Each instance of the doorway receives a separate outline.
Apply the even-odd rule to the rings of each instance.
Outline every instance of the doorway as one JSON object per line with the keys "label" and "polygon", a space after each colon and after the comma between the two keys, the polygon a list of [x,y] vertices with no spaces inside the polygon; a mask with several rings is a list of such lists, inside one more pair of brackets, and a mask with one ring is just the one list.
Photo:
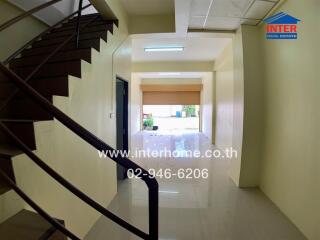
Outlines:
{"label": "doorway", "polygon": [[143,105],[143,130],[150,130],[162,132],[169,132],[171,133],[176,131],[186,133],[195,133],[200,131],[200,105]]}
{"label": "doorway", "polygon": [[[116,122],[117,146],[117,150],[121,150],[128,151],[128,82],[125,80],[117,76],[116,81]],[[123,180],[127,178],[126,169],[120,165],[118,163],[117,165],[117,176],[118,180]]]}

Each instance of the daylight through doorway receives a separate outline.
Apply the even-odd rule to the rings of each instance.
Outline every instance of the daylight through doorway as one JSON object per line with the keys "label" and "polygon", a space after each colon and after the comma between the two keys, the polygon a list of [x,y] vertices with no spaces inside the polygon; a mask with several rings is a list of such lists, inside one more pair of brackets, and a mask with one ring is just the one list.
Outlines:
{"label": "daylight through doorway", "polygon": [[199,105],[143,105],[143,129],[146,131],[156,131],[160,132],[167,131],[172,131],[195,132],[199,132],[200,116],[200,109]]}

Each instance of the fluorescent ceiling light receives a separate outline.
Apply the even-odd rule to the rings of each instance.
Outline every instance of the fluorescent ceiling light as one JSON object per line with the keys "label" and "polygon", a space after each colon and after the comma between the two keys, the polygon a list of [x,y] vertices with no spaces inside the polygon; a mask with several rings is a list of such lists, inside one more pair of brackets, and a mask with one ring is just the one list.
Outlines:
{"label": "fluorescent ceiling light", "polygon": [[184,47],[148,47],[144,48],[145,52],[159,52],[174,51],[183,51],[184,49]]}
{"label": "fluorescent ceiling light", "polygon": [[159,193],[172,194],[179,194],[179,192],[175,191],[168,191],[162,190],[164,191],[159,190]]}
{"label": "fluorescent ceiling light", "polygon": [[178,76],[182,74],[179,72],[160,72],[159,75],[162,76]]}

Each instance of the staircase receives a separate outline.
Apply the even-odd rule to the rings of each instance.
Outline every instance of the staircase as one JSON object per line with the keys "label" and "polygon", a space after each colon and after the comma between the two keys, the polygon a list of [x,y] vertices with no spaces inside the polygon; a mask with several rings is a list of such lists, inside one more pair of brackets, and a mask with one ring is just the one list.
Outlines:
{"label": "staircase", "polygon": [[[26,210],[22,210],[4,222],[0,226],[0,233],[1,239],[6,240],[31,240],[38,239],[59,240],[67,240],[66,236],[59,232],[46,221],[37,214],[33,212]],[[65,224],[60,220],[56,220],[63,224]]]}
{"label": "staircase", "polygon": [[[119,25],[117,21],[104,20],[99,14],[83,15],[80,20],[80,26],[81,32],[78,49],[76,46],[75,37],[47,62],[28,82],[39,93],[52,103],[53,95],[68,97],[68,75],[81,78],[81,60],[91,63],[91,54],[92,48],[99,52],[101,39],[107,42],[108,31],[112,33],[115,25]],[[52,120],[53,116],[43,109],[29,97],[21,92],[14,94],[17,88],[13,82],[7,77],[0,73],[0,107],[11,97],[10,102],[0,111],[0,120],[23,142],[32,150],[36,150],[34,127],[34,122],[41,121]],[[21,52],[21,57],[11,60],[9,68],[23,79],[27,78],[42,61],[64,41],[69,36],[76,31],[77,24],[77,18],[73,18],[58,28],[45,35],[39,40],[33,43],[31,47]],[[54,228],[41,217],[35,213],[24,210],[0,224],[0,239],[20,240],[47,239],[55,240],[66,239],[62,234],[56,233],[56,229]],[[11,159],[15,156],[23,153],[3,131],[0,131],[0,167],[14,182],[15,180]],[[7,183],[0,178],[0,195],[4,194],[12,189]],[[48,238],[43,238],[44,234],[49,234]]]}
{"label": "staircase", "polygon": [[[103,20],[100,16],[96,14],[91,15],[86,15],[82,17],[80,27],[93,19],[95,20],[83,29],[79,44],[79,48],[75,48],[75,41],[72,41],[61,50],[29,80],[29,84],[43,96],[52,103],[53,95],[62,96],[68,96],[68,75],[81,78],[81,60],[91,63],[91,48],[100,51],[100,38],[107,42],[107,33],[113,31],[113,25],[118,23],[114,21]],[[52,120],[53,116],[44,110],[36,103],[23,93],[19,92],[12,99],[0,112],[0,119],[11,130],[32,150],[36,150],[35,138],[33,126],[35,121],[41,121]],[[9,68],[22,78],[26,78],[55,48],[65,40],[65,38],[75,31],[76,25],[75,19],[71,19],[68,23],[63,24],[60,28],[54,30],[32,45],[32,47],[23,51],[20,57],[11,61]],[[22,153],[14,145],[11,139],[4,132],[0,131],[0,153],[1,163],[13,177],[11,158]],[[16,86],[11,80],[4,76],[0,76],[0,107],[15,92]],[[4,193],[8,189],[0,181],[0,193]]]}
{"label": "staircase", "polygon": [[[142,179],[148,187],[149,199],[149,233],[146,233],[112,213],[69,182],[43,161],[32,151],[36,149],[34,122],[46,121],[55,119],[84,141],[99,151],[106,150],[114,151],[114,149],[80,125],[53,105],[53,96],[61,96],[68,97],[69,89],[69,76],[81,78],[81,61],[91,63],[92,49],[100,51],[101,41],[108,41],[108,32],[112,34],[114,27],[119,25],[117,20],[106,20],[98,14],[94,14],[81,16],[82,11],[91,5],[82,6],[82,0],[79,0],[79,10],[48,29],[17,51],[0,65],[0,198],[10,191],[16,192],[35,212],[23,210],[0,223],[0,239],[11,240],[63,240],[67,238],[75,240],[81,239],[66,228],[63,221],[52,217],[26,194],[16,184],[12,158],[21,154],[25,154],[44,172],[72,194],[101,214],[142,239],[154,240],[158,239],[158,183],[148,172],[127,158],[123,157],[107,156],[113,161],[125,168],[141,172]],[[51,0],[1,25],[0,31],[30,15],[63,0]]]}

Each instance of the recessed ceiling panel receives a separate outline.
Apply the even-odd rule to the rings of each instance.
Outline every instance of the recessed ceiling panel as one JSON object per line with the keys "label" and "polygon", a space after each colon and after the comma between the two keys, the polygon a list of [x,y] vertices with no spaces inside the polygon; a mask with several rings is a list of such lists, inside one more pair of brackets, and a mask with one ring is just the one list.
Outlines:
{"label": "recessed ceiling panel", "polygon": [[190,19],[189,28],[192,29],[202,29],[204,25],[205,19],[205,17],[200,17],[194,16],[196,17],[191,17]]}
{"label": "recessed ceiling panel", "polygon": [[254,0],[214,0],[209,13],[210,16],[219,17],[239,17],[237,18],[243,17],[243,16],[253,1]]}
{"label": "recessed ceiling panel", "polygon": [[275,3],[266,1],[255,1],[248,11],[245,16],[245,18],[256,19],[260,19],[264,18],[267,13],[271,10]]}
{"label": "recessed ceiling panel", "polygon": [[191,16],[206,16],[208,12],[209,7],[212,0],[192,0],[191,7]]}
{"label": "recessed ceiling panel", "polygon": [[206,24],[205,29],[222,30],[234,30],[238,28],[240,24],[240,18],[234,18],[220,17],[216,17],[208,16]]}

